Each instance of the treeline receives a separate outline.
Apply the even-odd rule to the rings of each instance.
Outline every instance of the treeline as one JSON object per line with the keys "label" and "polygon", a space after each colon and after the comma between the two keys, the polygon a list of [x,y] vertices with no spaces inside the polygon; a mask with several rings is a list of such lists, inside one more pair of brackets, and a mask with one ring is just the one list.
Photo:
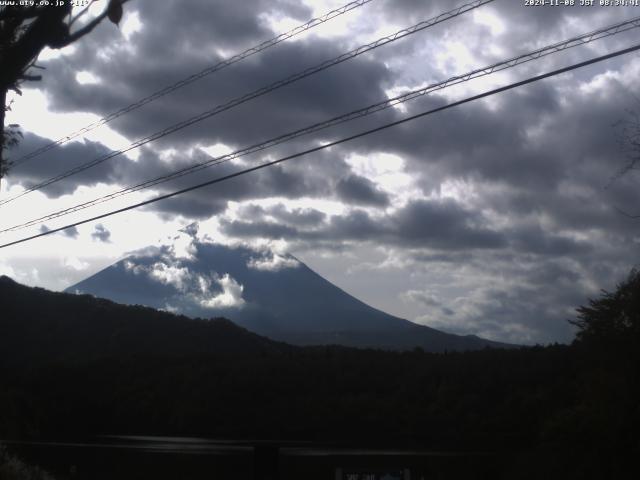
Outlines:
{"label": "treeline", "polygon": [[[139,307],[126,307],[88,297],[76,297],[27,288],[3,279],[0,286],[0,300],[15,317],[0,320],[0,436],[6,438],[75,438],[104,434],[128,434],[202,436],[233,439],[292,439],[360,446],[401,447],[502,452],[514,459],[519,478],[539,478],[551,469],[565,478],[634,478],[635,458],[640,458],[640,393],[639,378],[640,274],[636,271],[615,291],[581,308],[576,322],[580,333],[573,345],[441,354],[348,349],[336,346],[297,348],[263,339],[224,321],[208,322],[189,320]],[[11,311],[13,298],[25,303]]]}

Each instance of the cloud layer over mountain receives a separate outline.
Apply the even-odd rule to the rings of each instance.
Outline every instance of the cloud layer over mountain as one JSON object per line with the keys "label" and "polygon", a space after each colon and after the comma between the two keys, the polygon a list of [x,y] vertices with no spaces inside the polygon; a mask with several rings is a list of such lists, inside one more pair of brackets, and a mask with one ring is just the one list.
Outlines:
{"label": "cloud layer over mountain", "polygon": [[[621,122],[629,118],[627,109],[640,109],[635,97],[640,60],[632,54],[460,107],[283,164],[147,207],[144,211],[167,223],[202,220],[210,236],[227,243],[269,244],[291,252],[347,291],[385,311],[448,331],[514,342],[570,341],[572,310],[601,288],[611,289],[636,264],[640,247],[640,224],[618,212],[640,213],[640,178],[635,171],[609,182],[629,160],[620,144]],[[379,101],[385,98],[637,15],[640,9],[592,7],[528,8],[521,2],[498,0],[471,13],[322,72],[139,149],[136,155],[118,157],[44,190],[51,207],[71,203],[85,186],[100,192],[130,185]],[[50,114],[90,113],[101,116],[340,4],[335,2],[167,0],[141,0],[127,4],[122,34],[106,23],[66,53],[42,62],[46,67],[43,83],[31,85],[44,93]],[[376,0],[313,33],[294,39],[180,90],[110,124],[111,133],[132,141],[358,46],[454,7],[447,1]],[[334,128],[156,187],[154,193],[165,193],[269,159],[273,159],[436,107],[481,91],[633,44],[638,34],[636,30],[577,48],[393,108],[366,119]],[[11,172],[8,187],[17,192],[118,146],[99,135],[91,141],[70,143]],[[107,221],[77,235],[76,241],[116,244],[132,232]],[[35,123],[25,126],[25,141],[11,154],[17,157],[47,142],[48,129]],[[241,299],[241,287],[225,276],[204,280],[219,286],[229,302]],[[154,269],[157,277],[179,283],[180,272]],[[20,260],[8,257],[5,268],[21,271]],[[14,109],[28,108],[17,98]],[[41,273],[54,268],[39,263]]]}

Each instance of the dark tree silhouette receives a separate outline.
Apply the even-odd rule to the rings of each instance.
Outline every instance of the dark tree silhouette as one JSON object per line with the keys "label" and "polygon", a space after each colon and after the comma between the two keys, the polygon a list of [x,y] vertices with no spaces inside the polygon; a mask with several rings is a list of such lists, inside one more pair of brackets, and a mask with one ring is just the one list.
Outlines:
{"label": "dark tree silhouette", "polygon": [[196,320],[140,306],[125,306],[87,295],[71,295],[22,286],[5,277],[0,277],[0,386],[0,438],[85,438],[100,434],[139,434],[261,440],[279,438],[306,440],[326,445],[346,445],[382,448],[417,448],[438,451],[494,452],[505,475],[465,477],[476,478],[638,479],[640,475],[637,459],[640,455],[640,375],[638,345],[640,273],[636,270],[614,291],[578,310],[579,339],[571,346],[556,345],[437,354],[417,350],[400,352],[330,346],[296,347],[263,338],[222,319]]}
{"label": "dark tree silhouette", "polygon": [[24,81],[39,81],[42,77],[32,72],[39,68],[35,63],[39,55],[44,48],[60,49],[77,41],[89,33],[106,18],[118,25],[121,18],[123,5],[129,0],[109,0],[103,12],[79,28],[74,29],[77,21],[86,15],[90,6],[97,0],[88,0],[86,6],[73,15],[71,1],[58,2],[50,1],[47,5],[36,2],[32,5],[7,5],[0,7],[0,102],[2,106],[0,110],[0,179],[5,173],[9,165],[4,155],[6,149],[16,144],[20,136],[17,124],[5,126],[5,113],[11,107],[7,103],[7,95],[10,90],[20,93],[20,86]]}
{"label": "dark tree silhouette", "polygon": [[578,327],[576,338],[578,342],[592,343],[596,342],[603,345],[614,346],[631,342],[636,343],[640,337],[640,270],[633,269],[626,280],[619,284],[615,292],[603,291],[601,298],[595,300],[591,299],[588,306],[582,306],[577,309],[578,314],[577,320],[570,322]]}
{"label": "dark tree silhouette", "polygon": [[[609,185],[619,178],[640,170],[640,111],[637,108],[633,109],[627,109],[625,119],[619,121],[614,125],[618,128],[617,135],[619,144],[622,151],[626,157],[626,162],[610,180]],[[640,220],[640,213],[637,206],[629,208],[626,206],[622,208],[614,207],[618,212],[625,216],[633,219]],[[636,99],[636,103],[640,104],[640,99]]]}

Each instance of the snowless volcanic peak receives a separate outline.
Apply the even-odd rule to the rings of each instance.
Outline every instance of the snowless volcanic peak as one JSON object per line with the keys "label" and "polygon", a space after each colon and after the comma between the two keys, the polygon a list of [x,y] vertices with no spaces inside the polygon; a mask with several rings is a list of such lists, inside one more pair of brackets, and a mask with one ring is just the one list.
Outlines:
{"label": "snowless volcanic peak", "polygon": [[66,292],[90,294],[126,304],[138,304],[205,319],[223,316],[248,329],[271,338],[297,344],[336,344],[393,349],[424,348],[431,351],[474,349],[497,344],[472,336],[451,335],[386,314],[358,300],[315,273],[292,255],[277,253],[267,249],[257,250],[246,247],[234,247],[198,240],[197,227],[193,225],[177,233],[171,243],[158,247],[150,247],[131,254],[119,262],[68,288]]}

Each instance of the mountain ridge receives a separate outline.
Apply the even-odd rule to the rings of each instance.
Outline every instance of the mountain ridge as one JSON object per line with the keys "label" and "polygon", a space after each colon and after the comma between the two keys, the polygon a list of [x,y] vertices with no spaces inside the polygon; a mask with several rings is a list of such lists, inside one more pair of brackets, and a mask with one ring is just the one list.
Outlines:
{"label": "mountain ridge", "polygon": [[495,342],[472,335],[462,336],[447,333],[388,314],[366,304],[328,281],[293,256],[197,241],[194,232],[179,233],[176,243],[134,253],[65,290],[90,294],[125,304],[141,304],[182,314],[189,317],[224,317],[251,331],[274,340],[300,345],[318,345],[335,344],[354,347],[406,350],[419,347],[432,352],[452,350],[470,350],[492,347],[508,348],[512,345]]}
{"label": "mountain ridge", "polygon": [[3,306],[3,317],[0,323],[0,356],[5,366],[23,362],[48,363],[83,361],[89,359],[142,355],[154,355],[175,356],[212,354],[225,356],[242,354],[285,353],[294,347],[262,337],[239,326],[225,318],[195,319],[142,306],[121,305],[110,300],[86,295],[74,295],[62,292],[53,292],[37,287],[24,286],[6,276],[0,276],[0,301]]}

